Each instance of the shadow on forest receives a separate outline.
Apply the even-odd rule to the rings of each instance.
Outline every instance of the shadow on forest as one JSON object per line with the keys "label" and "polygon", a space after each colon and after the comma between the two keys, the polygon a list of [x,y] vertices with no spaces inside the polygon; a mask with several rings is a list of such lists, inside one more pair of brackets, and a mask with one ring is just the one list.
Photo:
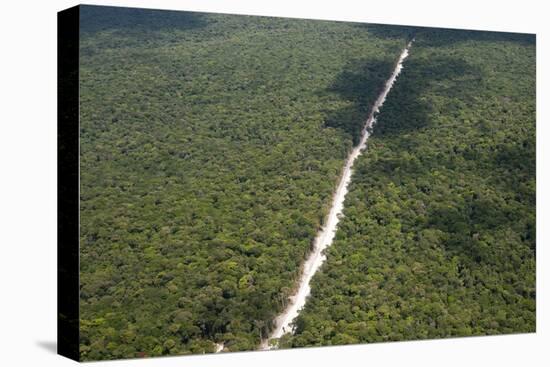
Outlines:
{"label": "shadow on forest", "polygon": [[356,23],[354,27],[365,29],[370,34],[376,37],[381,39],[396,40],[401,40],[405,38],[404,44],[406,44],[413,36],[415,32],[418,27],[402,25],[370,24],[372,23]]}
{"label": "shadow on forest", "polygon": [[467,41],[490,42],[515,42],[524,45],[535,45],[536,41],[536,36],[532,34],[485,31],[465,30],[438,28],[418,28],[416,32],[418,38],[422,40],[423,45],[430,47],[448,46],[460,42]]}
{"label": "shadow on forest", "polygon": [[391,73],[394,65],[390,60],[367,60],[363,59],[348,63],[345,69],[339,74],[331,85],[326,91],[330,93],[335,93],[345,100],[352,103],[348,106],[334,111],[326,112],[325,121],[325,127],[330,127],[339,129],[344,133],[351,136],[355,145],[359,142],[361,131],[370,111],[369,101],[373,102],[381,91],[385,81]]}
{"label": "shadow on forest", "polygon": [[[475,99],[484,83],[483,69],[447,52],[438,52],[437,48],[468,40],[495,42],[517,42],[523,45],[532,45],[535,41],[535,35],[492,32],[422,28],[416,35],[417,41],[424,47],[434,47],[430,52],[416,55],[413,44],[410,58],[404,61],[404,69],[390,92],[373,129],[373,136],[390,138],[383,141],[384,145],[413,151],[418,143],[406,134],[423,129],[435,129],[441,127],[434,124],[432,116],[439,113],[445,113],[452,125],[459,126],[461,110],[476,103]],[[500,254],[485,244],[479,236],[505,227],[510,229],[510,223],[516,223],[514,229],[534,249],[536,227],[522,222],[513,207],[483,191],[468,193],[462,192],[459,184],[455,189],[452,184],[449,190],[459,190],[456,194],[463,197],[464,201],[449,205],[445,202],[428,204],[424,227],[441,230],[448,235],[443,245],[450,254],[461,254],[475,263],[489,262]],[[369,66],[377,70],[384,70],[388,67],[380,61],[364,60],[358,63],[350,64],[338,76],[330,89],[352,103],[350,107],[333,112],[326,116],[326,125],[340,128],[347,133],[354,133],[359,128],[357,121],[364,122],[369,113],[363,101],[368,100],[366,90],[377,81],[369,72]],[[401,176],[411,178],[429,178],[439,166],[453,167],[452,156],[436,151],[418,161],[393,156],[371,161],[368,166],[368,174],[381,173],[389,175],[392,181],[399,185]],[[479,165],[497,169],[505,168],[511,172],[526,172],[529,177],[534,175],[534,165],[526,164],[522,158],[528,155],[534,156],[534,145],[527,141],[488,155],[479,154],[467,159],[480,159]],[[368,30],[378,37],[400,38],[393,27],[377,26]],[[416,182],[420,191],[429,191],[431,187],[430,180]],[[424,98],[428,94],[445,103],[436,107]],[[520,201],[534,204],[534,196],[521,193]],[[518,180],[510,180],[516,187],[509,186],[511,192],[517,192]],[[357,170],[367,169],[366,166],[359,166]],[[391,72],[385,71],[384,80]]]}
{"label": "shadow on forest", "polygon": [[[439,56],[434,58],[424,59],[409,59],[405,61],[403,71],[409,75],[401,74],[397,80],[380,112],[383,116],[382,121],[375,124],[374,133],[378,135],[398,134],[429,126],[429,114],[433,112],[433,106],[419,99],[425,89],[430,88],[435,95],[456,97],[458,90],[463,92],[472,87],[472,81],[481,81],[482,75],[479,69],[470,65],[462,59]],[[345,134],[351,134],[355,145],[359,141],[361,129],[367,118],[371,107],[367,102],[375,100],[381,91],[382,87],[394,68],[394,63],[386,60],[361,60],[349,64],[337,77],[328,91],[333,93],[337,93],[345,100],[352,103],[347,107],[326,113],[325,118],[325,126],[341,129]],[[454,108],[458,113],[459,106],[448,105],[447,109],[452,113]],[[473,98],[472,94],[462,93],[462,98]],[[440,82],[452,80],[452,85]],[[400,111],[408,111],[405,117]],[[387,107],[393,105],[392,109]]]}
{"label": "shadow on forest", "polygon": [[111,7],[83,5],[80,9],[81,25],[81,33],[88,35],[92,35],[98,32],[112,30],[119,32],[131,33],[136,32],[154,32],[167,29],[178,30],[186,30],[205,27],[207,22],[203,14],[194,12],[161,10],[119,7]]}
{"label": "shadow on forest", "polygon": [[441,28],[424,27],[400,25],[393,25],[358,23],[356,27],[365,28],[371,34],[376,37],[382,39],[400,39],[404,37],[410,39],[415,36],[422,41],[425,46],[437,47],[442,46],[448,46],[458,42],[469,41],[506,42],[516,42],[523,45],[535,45],[536,41],[536,34],[487,31]]}
{"label": "shadow on forest", "polygon": [[[399,134],[423,128],[429,127],[430,121],[429,115],[434,112],[434,107],[421,98],[425,90],[430,89],[430,94],[440,97],[448,97],[448,103],[445,107],[445,112],[452,115],[459,113],[463,105],[455,103],[456,99],[467,104],[474,101],[476,93],[471,93],[482,80],[482,73],[480,69],[459,58],[444,56],[436,56],[425,58],[413,58],[405,61],[403,71],[395,83],[400,87],[391,90],[385,103],[381,110],[381,117],[374,127],[374,134],[379,135]],[[402,111],[407,111],[404,115]]]}

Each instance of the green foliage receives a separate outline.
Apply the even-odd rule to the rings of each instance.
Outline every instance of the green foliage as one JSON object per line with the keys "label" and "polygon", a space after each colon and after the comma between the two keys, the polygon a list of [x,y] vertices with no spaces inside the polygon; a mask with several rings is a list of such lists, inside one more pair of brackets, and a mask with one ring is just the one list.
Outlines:
{"label": "green foliage", "polygon": [[427,29],[419,31],[403,70],[381,111],[366,153],[358,159],[345,205],[344,215],[325,264],[313,279],[312,294],[296,322],[297,333],[283,342],[281,347],[294,347],[510,333],[535,332],[535,45],[533,36],[493,33]]}
{"label": "green foliage", "polygon": [[[298,277],[301,264],[328,209],[330,199],[348,151],[357,142],[362,124],[411,31],[406,27],[84,6],[82,10],[80,90],[81,112],[81,353],[84,360],[214,352],[218,341],[231,351],[255,349],[272,327],[273,318],[283,309]],[[535,45],[531,36],[495,33],[421,29],[417,33],[409,60],[384,106],[367,151],[356,163],[343,218],[325,265],[313,279],[312,295],[296,322],[297,334],[280,338],[280,347],[292,347],[535,331]]]}
{"label": "green foliage", "polygon": [[[225,342],[225,350],[253,350],[272,327],[272,320],[283,308],[298,277],[300,266],[325,215],[346,154],[356,139],[368,110],[381,88],[408,36],[407,28],[372,26],[332,22],[112,8],[83,7],[81,16],[80,75],[81,135],[80,147],[81,189],[80,285],[81,349],[83,360],[141,357],[170,354],[207,353],[215,351],[215,342]],[[391,37],[383,36],[391,28]]]}

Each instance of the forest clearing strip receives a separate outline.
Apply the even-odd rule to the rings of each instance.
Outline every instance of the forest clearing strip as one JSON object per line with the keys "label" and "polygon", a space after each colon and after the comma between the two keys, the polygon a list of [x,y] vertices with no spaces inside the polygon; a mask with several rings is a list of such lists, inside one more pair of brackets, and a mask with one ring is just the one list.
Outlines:
{"label": "forest clearing strip", "polygon": [[372,109],[364,125],[359,144],[355,146],[348,156],[339,182],[333,198],[330,210],[324,225],[317,234],[312,251],[304,263],[302,272],[296,293],[289,298],[289,304],[281,314],[275,318],[275,328],[271,334],[260,343],[260,350],[267,350],[275,348],[268,343],[272,339],[278,339],[288,332],[293,332],[292,323],[306,303],[307,298],[311,291],[310,282],[313,276],[327,258],[323,251],[331,245],[334,238],[339,220],[343,210],[345,197],[347,193],[347,188],[353,173],[352,169],[354,162],[361,154],[366,147],[366,143],[369,136],[369,130],[376,121],[375,115],[379,112],[396,79],[403,67],[403,62],[408,55],[413,39],[406,46],[403,50],[390,77],[386,82],[384,88],[373,105]]}

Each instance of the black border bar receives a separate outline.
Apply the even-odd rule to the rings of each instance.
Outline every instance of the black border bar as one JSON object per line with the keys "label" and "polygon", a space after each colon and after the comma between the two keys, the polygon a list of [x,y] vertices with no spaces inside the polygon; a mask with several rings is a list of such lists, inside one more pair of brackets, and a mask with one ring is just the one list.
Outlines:
{"label": "black border bar", "polygon": [[80,357],[79,350],[79,37],[80,7],[76,6],[57,13],[57,25],[58,29],[57,40],[58,44],[57,53],[58,58],[57,69],[58,77],[57,146],[58,159],[57,168],[57,203],[58,207],[57,222],[58,229],[57,278],[58,291],[57,296],[57,353],[68,358],[79,361]]}

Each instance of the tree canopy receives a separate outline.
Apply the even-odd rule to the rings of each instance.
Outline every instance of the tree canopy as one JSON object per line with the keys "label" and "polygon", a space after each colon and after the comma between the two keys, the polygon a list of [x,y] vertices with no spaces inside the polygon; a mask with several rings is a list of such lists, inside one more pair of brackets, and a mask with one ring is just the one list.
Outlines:
{"label": "tree canopy", "polygon": [[80,152],[81,192],[80,284],[81,352],[83,360],[124,358],[177,354],[213,352],[220,341],[228,351],[253,350],[272,327],[273,318],[283,309],[298,277],[301,264],[325,215],[346,155],[357,138],[370,105],[380,91],[409,35],[409,28],[304,20],[81,6],[80,82],[81,128]]}
{"label": "tree canopy", "polygon": [[403,70],[380,112],[366,151],[356,162],[342,219],[333,244],[327,251],[327,261],[313,279],[312,294],[295,323],[296,333],[281,340],[281,347],[293,347],[527,332],[535,332],[535,176],[535,36],[514,34],[435,29],[419,29]]}

